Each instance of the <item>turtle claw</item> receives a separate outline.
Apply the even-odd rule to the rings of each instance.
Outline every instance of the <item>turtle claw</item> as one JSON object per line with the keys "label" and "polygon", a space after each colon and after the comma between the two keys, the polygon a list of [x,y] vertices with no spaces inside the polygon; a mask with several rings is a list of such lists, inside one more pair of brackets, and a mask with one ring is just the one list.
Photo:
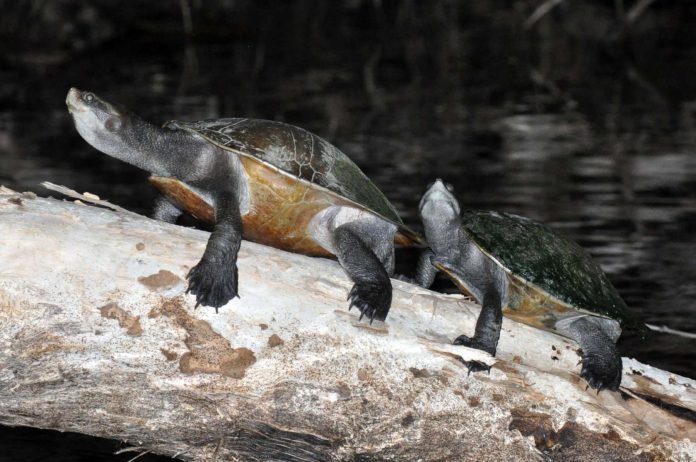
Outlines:
{"label": "turtle claw", "polygon": [[588,386],[594,389],[598,392],[606,389],[614,391],[618,390],[621,381],[622,371],[622,366],[620,357],[611,357],[607,358],[599,355],[583,355],[582,360],[581,377],[586,381]]}
{"label": "turtle claw", "polygon": [[376,319],[380,321],[384,321],[388,313],[391,303],[391,286],[383,287],[367,283],[356,283],[349,293],[347,299],[350,300],[349,311],[355,306],[361,311],[359,322],[366,316],[370,321],[370,325]]}
{"label": "turtle claw", "polygon": [[190,293],[196,296],[196,303],[195,308],[201,305],[214,307],[217,313],[219,307],[223,306],[228,303],[231,299],[238,296],[238,274],[236,264],[227,266],[223,266],[224,270],[220,272],[220,265],[203,258],[199,263],[190,270],[187,276],[189,283],[188,288],[186,293]]}
{"label": "turtle claw", "polygon": [[490,374],[490,370],[492,366],[480,361],[474,360],[465,360],[461,357],[458,357],[458,359],[461,363],[467,367],[467,376],[469,376],[472,372],[476,373],[477,372],[486,372]]}
{"label": "turtle claw", "polygon": [[[495,354],[495,348],[492,352],[482,344],[474,339],[464,335],[460,335],[453,342],[454,345],[460,345],[488,352],[493,355]],[[474,372],[485,372],[490,373],[491,366],[483,362],[475,360],[465,360],[459,356],[459,361],[467,367],[467,376]]]}

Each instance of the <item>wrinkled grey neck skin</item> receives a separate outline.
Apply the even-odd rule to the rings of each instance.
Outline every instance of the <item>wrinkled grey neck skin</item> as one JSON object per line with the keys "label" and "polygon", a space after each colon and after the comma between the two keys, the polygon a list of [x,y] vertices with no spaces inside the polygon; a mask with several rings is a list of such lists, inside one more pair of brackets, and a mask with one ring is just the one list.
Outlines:
{"label": "wrinkled grey neck skin", "polygon": [[212,155],[213,146],[194,134],[178,130],[172,130],[159,127],[144,120],[133,113],[122,117],[120,129],[116,132],[110,132],[106,127],[101,130],[75,117],[76,127],[84,139],[101,152],[158,176],[174,177],[184,181],[189,181],[204,177],[206,172],[201,172],[199,167],[204,166]]}
{"label": "wrinkled grey neck skin", "polygon": [[[459,279],[464,283],[475,298],[482,304],[486,292],[493,290],[498,292],[501,302],[505,300],[507,279],[503,270],[493,261],[489,258],[473,243],[462,229],[459,203],[452,193],[441,180],[437,180],[426,192],[422,198],[419,207],[420,214],[427,242],[433,254],[433,259],[442,262],[446,262],[449,267],[456,269]],[[419,268],[419,274],[423,274],[424,270]],[[421,276],[419,279],[428,279]]]}
{"label": "wrinkled grey neck skin", "polygon": [[158,176],[174,177],[183,181],[194,181],[198,179],[209,177],[214,168],[213,161],[217,148],[197,135],[179,130],[172,130],[159,127],[118,106],[102,100],[92,93],[81,91],[73,88],[69,91],[66,102],[78,132],[92,146],[102,152]]}
{"label": "wrinkled grey neck skin", "polygon": [[459,208],[458,204],[447,201],[439,200],[439,197],[432,197],[440,192],[431,193],[432,188],[426,194],[421,202],[421,207],[420,211],[426,239],[430,248],[434,254],[447,259],[453,262],[460,259],[462,245],[465,245],[467,240],[461,230],[461,221]]}
{"label": "wrinkled grey neck skin", "polygon": [[196,177],[201,177],[200,172],[195,173],[197,165],[203,164],[200,160],[201,153],[205,153],[210,145],[199,137],[187,132],[158,127],[137,117],[133,116],[130,122],[123,130],[119,138],[108,141],[102,150],[107,154],[158,176],[174,177],[183,181],[192,180]]}

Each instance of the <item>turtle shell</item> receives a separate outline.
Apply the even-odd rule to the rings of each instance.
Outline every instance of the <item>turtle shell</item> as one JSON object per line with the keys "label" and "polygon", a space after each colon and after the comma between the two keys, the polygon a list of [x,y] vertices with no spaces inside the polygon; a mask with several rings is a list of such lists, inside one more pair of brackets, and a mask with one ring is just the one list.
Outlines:
{"label": "turtle shell", "polygon": [[[165,124],[166,128],[184,130],[198,134],[211,143],[239,156],[249,180],[250,207],[242,216],[245,238],[286,250],[311,255],[327,256],[332,255],[307,235],[307,228],[312,218],[324,208],[334,205],[346,205],[369,211],[396,225],[398,230],[395,240],[400,245],[421,244],[422,238],[404,225],[397,212],[381,192],[347,156],[327,141],[301,128],[278,122],[254,119],[228,118],[193,122],[170,121]],[[150,181],[167,196],[197,218],[210,222],[214,221],[212,207],[205,197],[189,186],[173,178],[151,177]]]}
{"label": "turtle shell", "polygon": [[292,176],[326,188],[333,192],[367,208],[396,224],[403,224],[399,215],[384,195],[348,157],[329,142],[304,129],[284,123],[259,119],[235,118],[226,118],[192,122],[170,121],[165,124],[166,128],[183,129],[197,133],[216,145],[244,156],[251,156]]}
{"label": "turtle shell", "polygon": [[629,311],[625,303],[600,267],[583,248],[544,225],[516,215],[489,211],[465,211],[462,216],[462,229],[480,249],[511,275],[506,314],[523,322],[552,330],[558,320],[581,313],[615,319],[625,328],[644,330],[645,326]]}

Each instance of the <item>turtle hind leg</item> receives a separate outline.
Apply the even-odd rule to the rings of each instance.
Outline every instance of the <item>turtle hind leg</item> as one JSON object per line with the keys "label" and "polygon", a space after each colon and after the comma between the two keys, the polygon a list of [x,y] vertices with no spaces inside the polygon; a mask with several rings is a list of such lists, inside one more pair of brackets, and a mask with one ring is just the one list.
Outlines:
{"label": "turtle hind leg", "polygon": [[[361,237],[364,231],[351,225],[353,223],[347,223],[336,228],[334,232],[335,252],[339,262],[351,279],[355,283],[348,296],[350,303],[349,309],[355,306],[361,311],[360,319],[367,317],[371,324],[374,319],[384,321],[390,309],[392,297],[392,288],[389,276],[393,268],[393,236],[391,236],[391,243],[385,244],[387,237],[376,236],[377,240],[372,239],[368,240]],[[382,255],[384,262],[377,255]],[[382,245],[377,245],[379,240]]]}
{"label": "turtle hind leg", "polygon": [[165,197],[161,196],[156,199],[151,216],[153,219],[169,223],[175,223],[182,214],[182,210],[180,209]]}
{"label": "turtle hind leg", "polygon": [[485,351],[494,356],[496,351],[502,324],[502,308],[500,291],[497,287],[493,286],[486,291],[483,297],[482,308],[475,327],[475,333],[473,337],[469,337],[465,335],[461,335],[454,340],[454,345],[461,345]]}
{"label": "turtle hind leg", "polygon": [[196,296],[196,307],[200,304],[213,307],[217,310],[238,295],[238,273],[236,262],[242,236],[242,223],[236,198],[231,195],[223,195],[216,200],[216,224],[206,246],[205,252],[198,264],[191,269],[187,276],[189,282],[188,291]]}
{"label": "turtle hind leg", "polygon": [[622,361],[615,344],[612,332],[607,333],[601,325],[601,321],[595,321],[595,317],[583,316],[558,329],[572,338],[579,344],[582,351],[582,366],[580,375],[592,388],[600,391],[604,389],[615,391],[619,388],[622,376]]}

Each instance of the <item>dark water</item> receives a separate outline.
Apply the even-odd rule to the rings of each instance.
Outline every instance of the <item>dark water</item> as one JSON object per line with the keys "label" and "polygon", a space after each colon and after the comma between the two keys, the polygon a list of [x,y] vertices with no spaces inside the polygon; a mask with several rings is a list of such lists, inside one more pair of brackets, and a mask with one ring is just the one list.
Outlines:
{"label": "dark water", "polygon": [[[595,2],[568,2],[529,30],[521,26],[531,10],[527,3],[458,6],[456,2],[411,3],[355,1],[317,6],[312,2],[298,2],[292,7],[221,7],[222,15],[208,15],[193,3],[191,33],[187,36],[177,7],[132,19],[98,1],[87,21],[100,26],[80,33],[79,20],[70,30],[87,43],[77,47],[75,39],[50,44],[31,37],[28,45],[5,49],[0,70],[0,184],[48,195],[38,184],[46,180],[93,194],[146,214],[155,195],[143,172],[96,152],[75,133],[63,103],[69,86],[88,89],[131,108],[152,122],[225,116],[270,118],[300,125],[328,138],[353,158],[395,204],[407,223],[418,228],[417,203],[427,184],[438,176],[453,184],[464,207],[500,210],[525,215],[548,224],[576,239],[595,256],[630,307],[647,322],[696,333],[696,78],[696,15],[694,9],[671,1],[654,8],[624,31],[616,21],[615,11]],[[659,333],[644,342],[627,332],[618,345],[623,355],[696,379],[696,341]],[[401,251],[399,270],[410,273],[414,254]]]}

